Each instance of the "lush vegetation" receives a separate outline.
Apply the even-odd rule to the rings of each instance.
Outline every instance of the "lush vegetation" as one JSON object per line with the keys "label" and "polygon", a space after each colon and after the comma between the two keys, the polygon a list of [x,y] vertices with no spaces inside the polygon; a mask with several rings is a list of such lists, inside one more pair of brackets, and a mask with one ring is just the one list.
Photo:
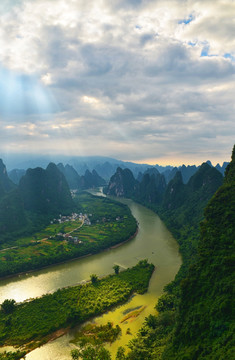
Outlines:
{"label": "lush vegetation", "polygon": [[[183,264],[174,281],[166,286],[164,294],[160,298],[156,307],[158,314],[148,316],[135,339],[130,342],[127,355],[123,348],[118,349],[116,360],[143,360],[147,359],[176,360],[226,360],[232,358],[234,325],[231,311],[234,306],[232,292],[233,275],[231,270],[233,262],[235,223],[235,148],[234,148],[231,162],[227,168],[224,183],[212,198],[212,196],[223,181],[221,175],[207,164],[203,164],[200,168],[185,185],[179,172],[167,186],[158,174],[145,174],[138,185],[129,172],[119,170],[118,176],[112,178],[112,189],[117,196],[129,196],[158,212],[178,241],[183,257]],[[108,296],[91,292],[102,287],[102,280],[98,280],[95,274],[92,274],[92,283],[88,285],[89,293],[81,295],[88,298],[88,302],[74,306],[74,301],[77,305],[79,300],[71,296],[72,302],[66,298],[66,307],[62,307],[64,314],[60,314],[58,323],[54,324],[50,315],[45,319],[53,326],[46,325],[43,329],[30,327],[30,322],[26,325],[29,331],[27,336],[23,330],[22,337],[18,338],[14,328],[16,326],[15,317],[21,305],[16,306],[11,302],[3,303],[1,327],[2,340],[7,343],[28,342],[33,339],[38,341],[39,345],[43,336],[61,327],[83,320],[99,313],[119,302],[126,300],[132,290],[122,282],[127,291],[122,293],[124,297],[119,299],[118,289],[123,289],[120,284],[114,285],[115,295],[109,290]],[[73,351],[72,359],[110,359],[110,354],[100,345],[85,344],[81,351]],[[93,214],[92,202],[85,194],[83,211],[92,214],[91,221],[95,233],[100,231],[100,224],[109,229],[112,222],[108,216],[104,219]],[[55,299],[48,298],[50,313],[56,317],[52,310],[56,303],[64,304],[63,300],[55,294]],[[89,294],[95,298],[106,301],[101,310],[90,298]],[[93,246],[95,242],[92,230],[89,235]],[[7,329],[12,330],[14,342]],[[84,243],[87,236],[81,232]],[[112,276],[118,280],[122,274]],[[203,210],[210,199],[204,214]],[[119,183],[115,190],[115,181]],[[110,303],[110,296],[114,302]],[[114,300],[116,295],[119,300]]]}
{"label": "lush vegetation", "polygon": [[72,359],[75,360],[81,359],[86,360],[111,360],[111,356],[108,350],[105,349],[104,346],[100,345],[94,345],[96,346],[90,345],[87,345],[83,346],[79,349],[73,349],[71,352]]}
{"label": "lush vegetation", "polygon": [[233,341],[234,325],[232,318],[232,310],[234,306],[234,297],[232,293],[233,276],[232,269],[234,249],[235,219],[235,148],[234,148],[231,162],[227,167],[223,186],[221,174],[207,164],[203,164],[200,168],[191,178],[187,184],[183,184],[182,175],[178,172],[163,191],[161,200],[157,190],[153,175],[143,177],[139,186],[145,182],[144,193],[140,196],[136,191],[134,195],[136,200],[158,212],[178,241],[183,258],[183,264],[174,281],[166,286],[164,294],[160,298],[156,306],[157,314],[148,316],[135,339],[129,343],[129,352],[125,354],[125,349],[120,348],[116,356],[116,360],[142,360],[146,359],[171,360],[213,359],[222,360],[233,358],[234,345]]}
{"label": "lush vegetation", "polygon": [[27,350],[39,346],[50,338],[50,334],[59,329],[75,325],[80,324],[94,316],[98,315],[118,304],[125,302],[134,291],[141,294],[147,291],[149,281],[154,268],[153,264],[148,264],[147,260],[141,260],[135,267],[99,280],[94,283],[89,283],[59,290],[54,293],[26,302],[19,304],[15,304],[7,313],[3,307],[0,314],[0,344],[14,345],[18,346],[23,345]]}
{"label": "lush vegetation", "polygon": [[175,292],[178,291],[180,282],[186,275],[190,266],[197,260],[197,251],[200,234],[200,224],[204,217],[204,209],[208,202],[222,183],[223,179],[221,173],[207,164],[205,162],[190,179],[187,184],[183,184],[181,173],[177,173],[174,179],[169,183],[165,192],[162,205],[158,209],[159,214],[180,245],[180,249],[183,259],[183,263],[179,272],[176,277],[175,283],[171,285]]}
{"label": "lush vegetation", "polygon": [[[111,178],[110,183],[106,191],[109,195],[110,190],[120,196],[129,196],[138,202],[158,213],[178,242],[183,259],[183,263],[175,281],[167,287],[179,295],[179,283],[185,277],[190,266],[195,262],[197,255],[197,250],[200,233],[200,223],[203,219],[203,212],[206,205],[218,188],[222,185],[223,177],[219,171],[204,162],[193,175],[185,185],[181,172],[176,170],[174,178],[166,185],[164,176],[155,169],[151,169],[139,178],[139,182],[129,182],[132,186],[132,190],[125,191],[126,187],[124,185],[128,182],[128,178],[125,172],[117,170],[116,175]],[[121,194],[119,189],[124,189]]]}
{"label": "lush vegetation", "polygon": [[106,342],[111,343],[113,343],[121,333],[121,329],[119,325],[117,325],[114,327],[112,323],[108,322],[107,324],[98,326],[98,325],[91,323],[89,323],[83,327],[82,328],[78,333],[77,331],[75,338],[71,342],[75,344],[78,344],[83,347],[88,344],[97,345],[102,344]]}
{"label": "lush vegetation", "polygon": [[234,343],[233,339],[234,329],[234,323],[232,313],[232,309],[234,309],[234,296],[233,292],[234,276],[232,270],[234,262],[235,218],[235,147],[233,148],[232,160],[227,170],[224,183],[219,189],[208,204],[205,210],[205,219],[201,226],[201,234],[198,249],[198,255],[197,260],[194,265],[190,268],[186,278],[181,282],[181,295],[177,320],[174,334],[171,343],[166,349],[164,355],[164,359],[231,359],[234,354]]}
{"label": "lush vegetation", "polygon": [[[191,196],[192,202],[186,201],[179,198],[179,191],[176,195],[177,202],[172,202],[173,206],[179,201],[174,210],[165,210],[165,214],[169,214],[168,224],[172,229],[181,246],[184,261],[183,266],[173,282],[165,287],[165,292],[160,298],[156,306],[157,314],[148,316],[143,326],[138,333],[135,339],[130,342],[129,347],[130,351],[126,354],[124,349],[119,349],[120,357],[117,353],[116,360],[141,360],[145,359],[162,360],[225,360],[233,358],[234,343],[233,339],[234,329],[234,323],[232,313],[234,306],[234,298],[233,289],[234,277],[232,271],[234,260],[235,208],[235,148],[234,148],[231,162],[227,169],[224,183],[209,202],[205,210],[205,218],[201,225],[200,235],[197,231],[198,223],[202,218],[200,206],[200,202],[196,201],[196,196],[200,194],[201,204],[204,205],[205,197],[203,197],[200,177],[194,177],[195,183],[189,185],[194,187],[195,191]],[[179,190],[182,185],[181,180],[176,178],[175,184],[171,183],[171,188]],[[183,219],[188,226],[187,233],[182,225]],[[211,190],[210,186],[205,193],[209,194]],[[207,172],[206,166],[202,172]],[[191,264],[189,259],[192,254]]]}
{"label": "lush vegetation", "polygon": [[55,164],[50,163],[45,170],[41,168],[28,169],[25,175],[21,178],[18,186],[14,185],[8,177],[5,166],[4,167],[1,161],[0,166],[0,245],[3,247],[14,247],[15,239],[24,236],[28,236],[46,226],[52,218],[61,214],[67,215],[75,210],[75,205],[72,199],[68,185],[64,176],[57,168]]}
{"label": "lush vegetation", "polygon": [[[80,219],[72,220],[68,218],[62,223],[50,224],[38,231],[33,233],[29,236],[19,237],[14,241],[14,246],[10,246],[6,243],[2,244],[0,252],[0,277],[4,276],[36,269],[56,263],[99,252],[107,248],[118,244],[130,238],[136,232],[137,226],[136,222],[129,209],[126,205],[104,198],[96,197],[88,193],[80,193],[74,200],[77,210],[83,214],[86,214],[86,221]],[[72,238],[62,236],[68,233]]]}
{"label": "lush vegetation", "polygon": [[19,351],[11,352],[6,352],[0,353],[0,360],[16,360],[23,359],[26,354],[26,352],[24,351],[17,350]]}

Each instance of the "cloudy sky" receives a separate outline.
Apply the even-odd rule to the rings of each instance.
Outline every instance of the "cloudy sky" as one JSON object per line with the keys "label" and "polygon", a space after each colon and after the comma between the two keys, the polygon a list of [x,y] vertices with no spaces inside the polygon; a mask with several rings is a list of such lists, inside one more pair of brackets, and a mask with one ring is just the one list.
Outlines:
{"label": "cloudy sky", "polygon": [[163,164],[198,164],[209,159],[214,163],[229,161],[235,137],[235,0],[39,0],[0,0],[0,153],[18,153],[92,155],[109,156],[124,160]]}

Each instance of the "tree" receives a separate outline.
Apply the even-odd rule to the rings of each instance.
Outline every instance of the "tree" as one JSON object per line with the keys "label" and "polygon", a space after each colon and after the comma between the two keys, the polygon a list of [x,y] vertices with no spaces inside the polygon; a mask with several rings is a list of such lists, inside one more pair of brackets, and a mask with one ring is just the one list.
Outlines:
{"label": "tree", "polygon": [[148,260],[146,259],[142,259],[144,260],[140,260],[138,263],[138,265],[142,266],[143,267],[149,266],[148,265]]}
{"label": "tree", "polygon": [[96,359],[103,360],[111,360],[111,356],[109,351],[107,350],[102,346],[101,347],[99,350],[97,356],[98,354],[98,358]]}
{"label": "tree", "polygon": [[96,274],[91,274],[90,277],[92,284],[94,284],[98,282],[98,278]]}
{"label": "tree", "polygon": [[149,316],[145,318],[145,321],[148,326],[149,327],[153,329],[157,329],[156,328],[158,324],[157,317],[151,314]]}
{"label": "tree", "polygon": [[78,360],[79,358],[79,350],[75,349],[71,350],[71,356],[73,360]]}
{"label": "tree", "polygon": [[174,306],[175,297],[171,294],[166,294],[168,293],[164,294],[158,299],[158,303],[156,304],[155,309],[159,312],[161,312],[169,310],[174,310],[175,308],[175,304]]}
{"label": "tree", "polygon": [[120,266],[118,265],[114,265],[113,268],[115,272],[115,274],[119,274],[120,268]]}
{"label": "tree", "polygon": [[69,323],[76,324],[76,322],[78,322],[81,318],[81,313],[80,309],[78,309],[75,307],[71,307],[70,311],[67,318],[67,322]]}
{"label": "tree", "polygon": [[9,314],[13,312],[16,306],[16,303],[14,299],[6,299],[1,305],[1,309],[5,314]]}
{"label": "tree", "polygon": [[116,356],[116,358],[114,359],[119,360],[125,360],[126,358],[125,354],[125,350],[124,347],[120,346],[117,351]]}

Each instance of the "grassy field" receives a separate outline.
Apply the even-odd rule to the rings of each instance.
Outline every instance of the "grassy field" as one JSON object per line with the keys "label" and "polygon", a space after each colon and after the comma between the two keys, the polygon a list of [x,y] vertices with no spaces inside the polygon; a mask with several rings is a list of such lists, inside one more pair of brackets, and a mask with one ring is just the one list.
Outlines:
{"label": "grassy field", "polygon": [[[66,221],[63,223],[50,224],[46,227],[30,236],[18,238],[14,242],[14,246],[6,249],[0,250],[0,277],[36,269],[46,266],[89,254],[93,254],[122,242],[128,239],[136,232],[137,226],[136,222],[127,206],[106,198],[96,197],[87,193],[81,193],[75,198],[79,211],[83,215],[74,221]],[[61,233],[69,235],[66,238]]]}

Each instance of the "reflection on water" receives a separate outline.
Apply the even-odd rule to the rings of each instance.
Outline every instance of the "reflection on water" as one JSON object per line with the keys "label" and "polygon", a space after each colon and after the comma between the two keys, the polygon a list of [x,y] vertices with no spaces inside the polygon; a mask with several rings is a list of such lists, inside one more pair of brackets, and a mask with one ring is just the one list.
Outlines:
{"label": "reflection on water", "polygon": [[[72,285],[90,278],[90,274],[94,273],[99,276],[113,273],[113,264],[119,264],[124,267],[130,267],[136,264],[140,260],[146,258],[157,267],[151,279],[148,293],[144,295],[136,295],[126,304],[119,307],[113,311],[95,319],[98,324],[102,324],[111,321],[121,326],[123,336],[112,345],[111,352],[115,351],[118,346],[126,344],[133,335],[126,334],[128,328],[130,328],[130,333],[134,334],[140,327],[147,315],[154,311],[154,307],[157,299],[162,292],[164,286],[172,280],[177,272],[181,263],[181,259],[178,250],[178,245],[163,223],[158,216],[151,211],[131,201],[126,199],[122,201],[128,204],[133,214],[139,223],[139,231],[136,237],[128,242],[117,248],[108,250],[102,253],[64,264],[53,266],[43,270],[1,281],[0,284],[0,302],[7,298],[13,298],[17,301],[22,301],[31,297],[40,296],[45,293],[52,292],[61,287]],[[75,329],[68,334],[31,352],[26,358],[28,360],[70,360],[70,350],[75,346],[69,343],[73,336]],[[136,307],[146,306],[137,318],[130,318],[128,321],[121,323],[126,310]]]}

